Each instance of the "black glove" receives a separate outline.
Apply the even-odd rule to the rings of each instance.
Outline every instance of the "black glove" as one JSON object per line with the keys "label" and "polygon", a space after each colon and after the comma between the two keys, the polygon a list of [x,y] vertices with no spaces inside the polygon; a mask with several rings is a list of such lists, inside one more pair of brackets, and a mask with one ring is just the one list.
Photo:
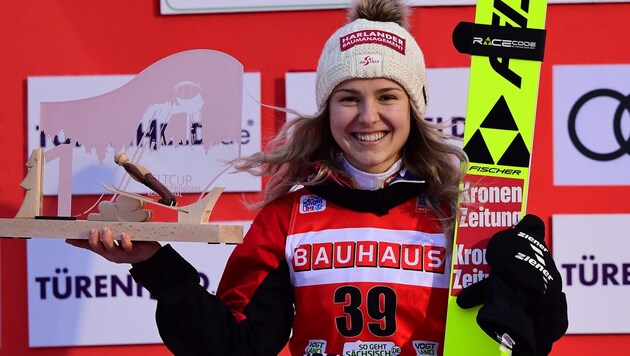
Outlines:
{"label": "black glove", "polygon": [[540,298],[547,294],[558,294],[562,288],[561,276],[557,269],[544,240],[545,230],[544,222],[537,216],[528,214],[513,228],[500,231],[491,238],[487,247],[486,258],[493,273],[501,278],[508,284],[518,286],[529,298]]}
{"label": "black glove", "polygon": [[527,300],[525,294],[519,290],[510,286],[491,273],[490,276],[462,290],[457,298],[457,304],[461,307],[467,309],[482,304],[476,318],[478,325],[492,338],[501,343],[503,336],[506,332],[515,343],[514,355],[517,349],[523,355],[535,355],[535,337],[532,318],[525,311]]}
{"label": "black glove", "polygon": [[551,345],[565,333],[568,326],[566,300],[562,288],[561,277],[544,241],[544,222],[535,215],[527,215],[513,228],[500,231],[490,239],[486,252],[486,258],[491,269],[489,277],[462,290],[457,298],[458,305],[464,309],[483,304],[477,315],[477,322],[486,333],[495,339],[500,339],[505,332],[515,341],[513,355],[547,355],[551,349]]}

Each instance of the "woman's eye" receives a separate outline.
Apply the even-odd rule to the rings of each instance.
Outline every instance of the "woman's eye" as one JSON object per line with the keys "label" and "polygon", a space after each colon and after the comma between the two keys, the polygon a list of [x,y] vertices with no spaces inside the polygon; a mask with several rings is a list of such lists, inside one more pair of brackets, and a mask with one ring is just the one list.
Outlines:
{"label": "woman's eye", "polygon": [[387,94],[386,95],[382,95],[381,98],[382,101],[396,100],[396,96],[395,95]]}
{"label": "woman's eye", "polygon": [[342,102],[357,102],[358,100],[358,98],[351,96],[347,96],[345,97],[341,97],[339,101]]}

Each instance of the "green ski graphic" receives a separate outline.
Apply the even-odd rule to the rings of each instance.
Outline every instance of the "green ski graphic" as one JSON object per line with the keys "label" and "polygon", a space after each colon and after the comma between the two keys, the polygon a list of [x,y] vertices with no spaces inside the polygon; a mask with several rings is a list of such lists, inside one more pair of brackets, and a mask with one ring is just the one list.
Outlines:
{"label": "green ski graphic", "polygon": [[463,147],[471,159],[462,186],[467,189],[468,201],[462,208],[463,213],[457,224],[452,259],[452,271],[448,307],[444,352],[446,356],[478,355],[482,356],[510,355],[511,351],[485,333],[475,322],[479,307],[463,310],[456,303],[456,296],[461,289],[486,277],[489,272],[485,259],[485,250],[488,240],[495,232],[515,225],[525,213],[541,62],[543,57],[545,33],[544,29],[547,4],[545,0],[478,0],[476,7],[475,23],[460,23],[453,32],[453,42],[460,52],[471,54],[471,68]]}

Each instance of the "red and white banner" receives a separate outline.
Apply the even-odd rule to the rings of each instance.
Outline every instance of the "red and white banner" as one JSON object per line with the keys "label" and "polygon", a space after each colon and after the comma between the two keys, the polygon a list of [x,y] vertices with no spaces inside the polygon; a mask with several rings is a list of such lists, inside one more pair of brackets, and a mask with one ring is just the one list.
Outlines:
{"label": "red and white banner", "polygon": [[[319,0],[241,0],[237,2],[230,0],[161,0],[160,5],[161,14],[166,15],[192,13],[238,12],[284,11],[295,10],[305,10],[346,8],[350,5],[350,0],[330,0],[323,2]],[[448,6],[475,5],[477,0],[410,0],[406,2],[412,6]],[[548,3],[553,4],[586,3],[629,2],[626,0],[549,0]]]}

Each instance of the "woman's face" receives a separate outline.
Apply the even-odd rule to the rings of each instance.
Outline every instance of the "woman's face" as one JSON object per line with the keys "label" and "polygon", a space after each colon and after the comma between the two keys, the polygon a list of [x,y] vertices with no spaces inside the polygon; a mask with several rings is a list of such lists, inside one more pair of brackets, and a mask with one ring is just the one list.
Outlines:
{"label": "woman's face", "polygon": [[403,147],[410,133],[410,101],[404,89],[396,82],[386,79],[354,79],[343,82],[334,89],[329,99],[330,124],[333,137],[343,152],[348,162],[358,169],[370,173],[381,173],[385,171],[401,157]]}

